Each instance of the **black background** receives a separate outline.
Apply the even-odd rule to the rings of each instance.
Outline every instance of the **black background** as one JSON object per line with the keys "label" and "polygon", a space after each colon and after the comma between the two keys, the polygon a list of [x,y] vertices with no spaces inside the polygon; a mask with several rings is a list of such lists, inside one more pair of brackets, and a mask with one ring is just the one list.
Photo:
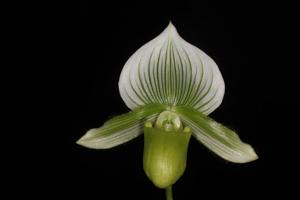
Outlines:
{"label": "black background", "polygon": [[[211,114],[212,118],[236,130],[242,139],[253,146],[260,158],[254,162],[242,165],[229,163],[217,157],[194,139],[190,142],[186,172],[174,187],[175,200],[216,198],[233,199],[249,198],[256,199],[276,195],[285,195],[287,200],[295,191],[292,181],[296,179],[297,165],[295,119],[292,115],[298,102],[294,94],[297,81],[294,77],[297,65],[291,62],[294,51],[286,45],[294,45],[292,30],[296,20],[292,8],[282,4],[243,3],[227,4],[188,1],[166,4],[149,2],[101,4],[90,1],[82,1],[66,5],[53,4],[50,12],[45,4],[32,16],[23,30],[29,36],[30,40],[25,37],[19,40],[33,47],[33,54],[24,59],[33,65],[25,70],[28,75],[26,89],[20,91],[26,111],[36,118],[28,123],[31,128],[25,129],[26,139],[25,147],[15,152],[17,156],[10,159],[17,163],[13,169],[19,173],[12,185],[31,186],[23,191],[33,197],[70,198],[97,199],[164,199],[164,192],[154,187],[144,174],[142,167],[143,136],[128,143],[109,150],[90,150],[74,144],[88,129],[99,126],[113,116],[130,111],[123,102],[118,91],[118,79],[124,63],[138,48],[161,33],[171,20],[183,38],[201,49],[216,61],[225,80],[226,90],[223,102],[219,108]],[[32,93],[35,98],[26,98]]]}

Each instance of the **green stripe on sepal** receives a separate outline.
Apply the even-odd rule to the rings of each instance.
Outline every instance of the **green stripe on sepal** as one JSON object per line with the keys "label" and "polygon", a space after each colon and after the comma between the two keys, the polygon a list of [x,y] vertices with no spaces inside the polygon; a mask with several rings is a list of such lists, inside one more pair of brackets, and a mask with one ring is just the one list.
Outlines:
{"label": "green stripe on sepal", "polygon": [[105,122],[101,127],[92,129],[87,132],[84,136],[77,141],[77,144],[90,148],[97,149],[104,149],[111,148],[118,145],[122,144],[138,136],[142,133],[145,120],[155,118],[161,112],[166,109],[165,105],[154,104],[150,104],[142,107],[137,108],[130,112],[115,117]]}
{"label": "green stripe on sepal", "polygon": [[166,188],[172,185],[181,177],[184,172],[186,167],[186,163],[188,146],[191,134],[191,129],[187,127],[182,131],[166,131],[160,128],[153,128],[146,125],[144,131],[144,149],[143,164],[144,170],[147,176],[154,184],[156,186],[160,188]]}
{"label": "green stripe on sepal", "polygon": [[241,141],[238,135],[233,131],[219,123],[215,121],[209,117],[191,108],[182,106],[174,107],[175,112],[180,115],[180,117],[184,124],[192,128],[193,134],[196,138],[208,148],[215,153],[221,157],[229,161],[237,163],[244,163],[252,161],[258,158],[254,150],[250,145],[245,143]]}

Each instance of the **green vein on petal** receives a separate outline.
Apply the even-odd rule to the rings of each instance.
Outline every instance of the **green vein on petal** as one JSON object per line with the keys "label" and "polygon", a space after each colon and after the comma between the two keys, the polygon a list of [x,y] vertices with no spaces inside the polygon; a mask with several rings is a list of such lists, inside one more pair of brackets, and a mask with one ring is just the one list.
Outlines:
{"label": "green vein on petal", "polygon": [[138,49],[128,60],[125,64],[120,76],[119,85],[120,94],[124,102],[130,109],[134,109],[140,106],[151,104],[162,104],[172,106],[182,105],[191,107],[205,114],[208,114],[215,110],[221,103],[224,95],[225,88],[223,79],[217,65],[211,58],[198,48],[190,44],[180,37],[175,27],[170,23],[166,29],[158,36]]}
{"label": "green vein on petal", "polygon": [[245,143],[241,141],[238,135],[233,131],[198,111],[191,108],[182,106],[174,107],[175,112],[180,115],[180,117],[185,125],[191,127],[193,132],[193,136],[202,143],[208,148],[215,153],[224,159],[232,162],[239,163],[244,163],[252,161],[257,159],[258,157],[253,149],[250,145]]}
{"label": "green vein on petal", "polygon": [[104,149],[111,148],[129,141],[134,138],[138,136],[142,133],[143,129],[143,123],[147,120],[154,118],[167,107],[163,105],[154,104],[150,104],[145,106],[137,108],[130,112],[115,117],[105,122],[101,127],[92,129],[87,132],[84,136],[77,141],[77,144],[90,148],[97,149]]}

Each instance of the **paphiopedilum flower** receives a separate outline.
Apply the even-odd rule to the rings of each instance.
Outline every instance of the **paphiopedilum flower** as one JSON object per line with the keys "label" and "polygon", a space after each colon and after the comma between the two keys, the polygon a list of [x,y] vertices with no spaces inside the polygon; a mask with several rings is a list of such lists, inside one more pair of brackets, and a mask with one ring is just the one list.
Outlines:
{"label": "paphiopedilum flower", "polygon": [[167,197],[171,199],[171,187],[185,171],[188,145],[191,135],[213,152],[224,159],[236,163],[244,163],[252,161],[258,158],[255,152],[251,146],[241,141],[236,133],[207,116],[221,104],[224,95],[225,87],[223,79],[218,67],[214,61],[201,50],[182,39],[177,32],[175,27],[170,23],[166,29],[158,36],[137,50],[127,61],[121,73],[119,81],[119,89],[121,97],[131,111],[127,113],[113,118],[104,123],[101,127],[89,130],[77,143],[88,148],[101,149],[111,148],[131,140],[144,133],[144,156],[143,160],[144,170],[149,179],[159,188],[167,188]]}

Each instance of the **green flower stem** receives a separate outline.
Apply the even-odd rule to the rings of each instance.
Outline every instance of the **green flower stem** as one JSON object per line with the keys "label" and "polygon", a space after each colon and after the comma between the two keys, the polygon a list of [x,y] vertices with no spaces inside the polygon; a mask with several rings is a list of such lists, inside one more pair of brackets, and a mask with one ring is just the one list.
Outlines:
{"label": "green flower stem", "polygon": [[172,187],[172,185],[166,188],[166,200],[173,200]]}

